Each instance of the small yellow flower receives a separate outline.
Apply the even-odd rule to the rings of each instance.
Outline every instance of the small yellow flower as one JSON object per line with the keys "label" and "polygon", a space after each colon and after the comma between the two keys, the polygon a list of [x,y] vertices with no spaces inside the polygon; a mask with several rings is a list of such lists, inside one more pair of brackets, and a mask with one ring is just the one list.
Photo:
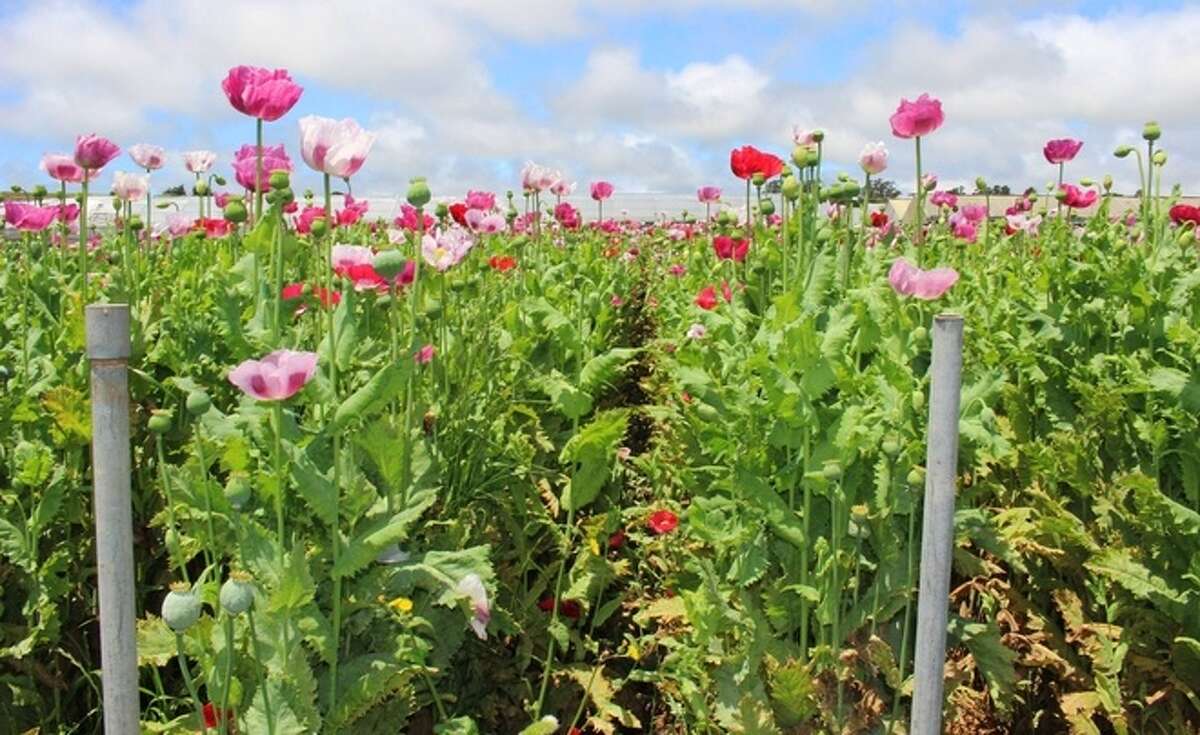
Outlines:
{"label": "small yellow flower", "polygon": [[388,603],[388,606],[393,610],[399,613],[408,613],[413,610],[414,604],[412,600],[406,597],[397,597]]}
{"label": "small yellow flower", "polygon": [[637,643],[631,640],[627,645],[627,655],[636,661],[640,660],[642,653]]}
{"label": "small yellow flower", "polygon": [[601,552],[599,543],[596,538],[590,538],[589,541],[589,548],[592,554],[599,556]]}

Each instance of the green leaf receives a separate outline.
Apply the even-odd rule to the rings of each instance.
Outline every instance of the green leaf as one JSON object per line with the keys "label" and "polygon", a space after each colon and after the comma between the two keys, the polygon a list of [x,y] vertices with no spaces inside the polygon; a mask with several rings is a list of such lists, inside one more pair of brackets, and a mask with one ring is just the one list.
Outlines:
{"label": "green leaf", "polygon": [[338,695],[337,708],[326,714],[327,726],[339,729],[351,724],[366,714],[369,710],[408,688],[412,673],[401,668],[391,655],[377,654],[367,654],[342,662],[338,675]]}
{"label": "green leaf", "polygon": [[558,720],[553,715],[547,715],[540,720],[531,724],[522,730],[518,735],[555,735],[559,728]]}
{"label": "green leaf", "polygon": [[343,401],[336,411],[329,431],[340,431],[354,421],[369,419],[386,408],[389,403],[399,397],[406,387],[412,367],[411,361],[403,360],[384,366],[365,384]]}
{"label": "green leaf", "polygon": [[624,348],[618,347],[596,356],[587,362],[580,373],[579,384],[579,389],[590,395],[595,396],[597,390],[606,385],[611,383],[622,373],[629,363],[639,351],[637,348]]}
{"label": "green leaf", "polygon": [[557,371],[552,372],[537,379],[537,387],[547,395],[558,410],[569,419],[577,420],[591,411],[593,403],[592,397],[567,381],[565,377]]}
{"label": "green leaf", "polygon": [[1014,664],[1017,658],[1017,653],[1003,644],[998,626],[993,622],[984,623],[972,622],[956,616],[948,623],[948,631],[953,638],[968,649],[988,686],[989,694],[999,710],[1007,712],[1013,704],[1018,677]]}
{"label": "green leaf", "polygon": [[471,718],[463,716],[441,722],[434,727],[434,735],[479,735],[480,732],[475,722]]}
{"label": "green leaf", "polygon": [[33,561],[30,556],[31,551],[28,545],[28,540],[24,532],[6,519],[0,517],[0,553],[7,557],[19,566],[27,570],[31,568]]}
{"label": "green leaf", "polygon": [[330,479],[318,469],[307,451],[303,451],[288,443],[287,450],[291,457],[291,473],[299,493],[313,513],[323,523],[328,526],[336,525],[338,521],[338,505],[337,490]]}
{"label": "green leaf", "polygon": [[780,725],[789,728],[798,726],[814,717],[818,712],[815,688],[813,678],[802,664],[797,661],[791,661],[773,670],[770,677],[770,695],[775,715]]}
{"label": "green leaf", "polygon": [[628,415],[624,410],[612,410],[597,415],[592,421],[569,440],[562,452],[561,460],[565,462],[576,462],[577,466],[562,497],[562,506],[568,510],[578,510],[594,501],[611,474],[618,443],[625,437]]}
{"label": "green leaf", "polygon": [[1166,581],[1155,575],[1146,567],[1134,559],[1128,549],[1108,547],[1102,550],[1084,565],[1087,569],[1116,583],[1139,598],[1153,601],[1165,607],[1167,612],[1177,615],[1186,600],[1184,594],[1168,585]]}
{"label": "green leaf", "polygon": [[1186,637],[1176,637],[1172,645],[1171,652],[1171,664],[1176,676],[1194,691],[1200,690],[1200,641]]}
{"label": "green leaf", "polygon": [[286,569],[279,576],[279,584],[270,594],[267,608],[269,612],[295,610],[304,606],[314,598],[315,586],[302,545],[297,545],[288,556]]}
{"label": "green leaf", "polygon": [[407,538],[411,526],[435,502],[436,494],[431,490],[427,490],[409,499],[407,507],[390,517],[380,516],[369,519],[356,529],[355,537],[346,545],[331,573],[335,577],[340,578],[351,577],[363,570],[375,560],[384,549]]}

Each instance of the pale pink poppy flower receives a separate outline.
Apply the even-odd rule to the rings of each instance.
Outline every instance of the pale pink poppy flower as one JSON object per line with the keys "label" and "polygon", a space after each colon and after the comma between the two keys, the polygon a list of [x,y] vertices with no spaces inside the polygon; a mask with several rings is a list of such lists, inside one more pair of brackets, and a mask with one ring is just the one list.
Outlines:
{"label": "pale pink poppy flower", "polygon": [[74,161],[73,157],[63,154],[45,154],[41,160],[40,167],[53,179],[67,183],[79,183],[83,180],[84,169]]}
{"label": "pale pink poppy flower", "polygon": [[574,193],[577,185],[575,182],[570,182],[560,179],[549,185],[549,192],[557,197],[564,197],[569,196]]}
{"label": "pale pink poppy flower", "polygon": [[369,248],[360,246],[337,244],[331,248],[331,265],[334,272],[344,275],[356,266],[373,265],[374,255]]}
{"label": "pale pink poppy flower", "polygon": [[506,228],[506,222],[503,216],[498,213],[485,211],[480,209],[468,209],[465,216],[468,226],[474,231],[489,234],[501,232]]}
{"label": "pale pink poppy flower", "polygon": [[359,171],[376,139],[375,134],[362,129],[357,122],[349,118],[340,120],[310,115],[299,120],[301,135],[301,153],[306,164],[315,171],[337,178],[349,178]]}
{"label": "pale pink poppy flower", "polygon": [[41,207],[28,203],[6,200],[4,204],[4,221],[18,230],[25,232],[40,232],[44,230],[56,219],[59,209],[57,205]]}
{"label": "pale pink poppy flower", "polygon": [[867,143],[859,154],[859,164],[865,174],[876,175],[886,170],[888,162],[888,152],[883,142],[878,142],[874,143]]}
{"label": "pale pink poppy flower", "polygon": [[426,262],[439,271],[446,271],[461,261],[474,245],[474,241],[469,232],[463,228],[455,226],[443,230],[437,233],[426,233],[422,240],[422,255]]}
{"label": "pale pink poppy flower", "polygon": [[703,324],[697,323],[693,323],[687,331],[687,338],[694,340],[698,340],[704,338],[707,332],[706,328]]}
{"label": "pale pink poppy flower", "polygon": [[140,168],[148,170],[156,170],[160,168],[164,165],[166,157],[165,151],[162,147],[149,144],[141,143],[133,145],[128,150],[130,157]]}
{"label": "pale pink poppy flower", "polygon": [[310,352],[294,351],[283,349],[271,353],[260,360],[247,360],[236,367],[228,376],[229,381],[248,395],[258,400],[271,401],[287,399],[296,394],[315,375],[318,357],[316,353]]}
{"label": "pale pink poppy flower", "polygon": [[472,609],[472,618],[469,622],[470,627],[479,639],[483,640],[487,638],[487,626],[491,617],[490,605],[486,588],[478,575],[473,573],[465,576],[456,583],[455,590],[457,594],[468,599]]}
{"label": "pale pink poppy flower", "polygon": [[922,189],[927,192],[936,189],[938,182],[937,174],[929,173],[922,176]]}
{"label": "pale pink poppy flower", "polygon": [[1007,224],[1013,230],[1017,232],[1023,232],[1028,235],[1033,236],[1037,236],[1042,217],[1037,215],[1031,216],[1025,213],[1019,213],[1006,215]]}
{"label": "pale pink poppy flower", "polygon": [[123,201],[129,202],[144,198],[149,189],[149,177],[144,174],[133,174],[117,171],[114,175],[112,189],[115,196]]}
{"label": "pale pink poppy flower", "polygon": [[722,192],[720,188],[716,186],[707,185],[698,188],[697,195],[699,202],[707,204],[719,202]]}
{"label": "pale pink poppy flower", "polygon": [[209,171],[217,159],[217,155],[215,152],[204,150],[187,151],[182,154],[185,164],[186,169],[193,174],[201,174]]}
{"label": "pale pink poppy flower", "polygon": [[898,258],[893,264],[888,275],[889,283],[897,294],[904,296],[912,296],[925,300],[931,300],[941,297],[957,282],[959,275],[953,268],[940,268],[929,271],[922,270],[904,258]]}
{"label": "pale pink poppy flower", "polygon": [[817,144],[816,135],[817,130],[811,130],[795,125],[793,128],[793,141],[796,146],[806,146]]}
{"label": "pale pink poppy flower", "polygon": [[521,171],[522,188],[526,191],[545,191],[563,180],[561,173],[547,167],[531,162],[527,162]]}

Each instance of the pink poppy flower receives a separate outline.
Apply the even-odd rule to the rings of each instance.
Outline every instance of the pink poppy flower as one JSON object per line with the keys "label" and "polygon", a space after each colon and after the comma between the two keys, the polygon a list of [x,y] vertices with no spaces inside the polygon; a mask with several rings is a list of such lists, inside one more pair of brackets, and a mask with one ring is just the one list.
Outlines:
{"label": "pink poppy flower", "polygon": [[467,209],[489,211],[495,208],[495,195],[489,192],[475,191],[471,190],[466,193],[465,202]]}
{"label": "pink poppy flower", "polygon": [[118,156],[120,152],[120,148],[110,140],[93,134],[77,136],[74,158],[75,163],[93,175]]}
{"label": "pink poppy flower", "polygon": [[1098,200],[1098,193],[1092,189],[1081,189],[1080,187],[1070,184],[1065,184],[1061,187],[1064,194],[1063,203],[1070,208],[1079,209],[1085,209],[1093,205]]}
{"label": "pink poppy flower", "polygon": [[952,208],[957,207],[957,196],[951,192],[945,191],[934,191],[930,197],[930,203],[939,207],[944,206]]}
{"label": "pink poppy flower", "polygon": [[913,102],[903,98],[894,114],[889,119],[893,133],[896,137],[903,138],[923,137],[937,130],[944,123],[944,115],[940,100],[930,97],[926,92]]}
{"label": "pink poppy flower", "polygon": [[656,535],[662,535],[667,534],[675,530],[678,525],[678,518],[676,514],[669,510],[664,509],[654,512],[649,518],[647,524],[651,531]]}
{"label": "pink poppy flower", "polygon": [[722,235],[714,238],[713,243],[713,249],[718,259],[723,260],[733,260],[737,262],[744,262],[747,255],[750,244],[749,239],[731,237]]}
{"label": "pink poppy flower", "polygon": [[924,300],[933,300],[941,297],[956,283],[959,277],[958,272],[951,268],[940,268],[929,271],[922,270],[903,258],[898,258],[889,271],[888,278],[890,284],[898,295],[911,296]]}
{"label": "pink poppy flower", "polygon": [[39,232],[45,230],[55,219],[58,214],[58,205],[41,207],[21,202],[6,200],[4,206],[5,222],[17,229],[24,232]]}
{"label": "pink poppy flower", "polygon": [[359,171],[376,139],[376,134],[363,130],[354,119],[347,118],[340,120],[310,115],[299,120],[301,135],[301,155],[306,164],[315,171],[337,178],[349,178]]}
{"label": "pink poppy flower", "polygon": [[867,143],[859,154],[859,162],[860,166],[864,172],[871,175],[876,175],[886,170],[888,162],[888,152],[883,142]]}
{"label": "pink poppy flower", "polygon": [[112,189],[115,196],[125,202],[140,200],[145,197],[149,189],[149,176],[144,174],[131,174],[119,171],[114,174]]}
{"label": "pink poppy flower", "polygon": [[293,81],[287,71],[282,69],[270,70],[258,67],[237,66],[230,69],[221,86],[232,106],[244,114],[269,122],[277,120],[288,112],[300,98],[304,89]]}
{"label": "pink poppy flower", "polygon": [[709,204],[719,202],[722,192],[719,187],[709,185],[700,187],[697,189],[697,197],[699,202]]}
{"label": "pink poppy flower", "polygon": [[597,201],[602,201],[611,197],[614,191],[613,185],[606,181],[598,181],[591,184],[590,190],[591,198]]}
{"label": "pink poppy flower", "polygon": [[478,575],[473,573],[465,576],[456,583],[455,590],[457,594],[468,599],[472,610],[472,618],[469,622],[470,627],[479,639],[483,640],[487,638],[486,628],[490,621],[491,613],[488,595],[482,580]]}
{"label": "pink poppy flower", "polygon": [[554,212],[555,218],[563,228],[570,230],[579,228],[581,222],[578,210],[567,202],[562,202],[555,207]]}
{"label": "pink poppy flower", "polygon": [[299,352],[284,349],[272,352],[260,360],[247,360],[236,367],[229,375],[230,382],[252,398],[265,401],[284,400],[296,394],[315,375],[318,356],[312,352]]}
{"label": "pink poppy flower", "polygon": [[344,201],[343,209],[335,211],[336,226],[349,226],[358,223],[366,213],[369,207],[369,202],[365,200],[356,200],[352,195],[346,194]]}
{"label": "pink poppy flower", "polygon": [[186,169],[190,172],[196,174],[206,173],[210,169],[217,159],[217,153],[205,150],[197,150],[182,153]]}
{"label": "pink poppy flower", "polygon": [[428,364],[432,361],[436,354],[436,348],[431,344],[426,344],[417,351],[414,355],[414,359],[417,364],[424,365]]}
{"label": "pink poppy flower", "polygon": [[238,183],[249,191],[269,191],[269,178],[271,173],[275,171],[293,172],[293,165],[286,152],[283,144],[273,145],[263,145],[262,182],[256,182],[257,165],[257,150],[255,145],[247,144],[240,147],[236,152],[232,166]]}

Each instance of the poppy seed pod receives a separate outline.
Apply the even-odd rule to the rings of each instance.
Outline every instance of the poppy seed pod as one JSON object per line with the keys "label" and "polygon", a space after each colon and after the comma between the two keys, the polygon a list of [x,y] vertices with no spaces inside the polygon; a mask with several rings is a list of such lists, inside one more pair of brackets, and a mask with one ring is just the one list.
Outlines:
{"label": "poppy seed pod", "polygon": [[427,204],[431,198],[431,192],[424,177],[416,177],[410,180],[410,184],[406,196],[407,202],[414,207],[420,208]]}
{"label": "poppy seed pod", "polygon": [[287,171],[281,170],[276,170],[271,173],[269,179],[269,185],[272,190],[282,190],[287,189],[290,185],[290,177]]}
{"label": "poppy seed pod", "polygon": [[906,479],[909,486],[913,488],[918,488],[923,486],[925,478],[925,472],[924,468],[918,467],[913,467],[909,472]]}
{"label": "poppy seed pod", "polygon": [[130,229],[136,232],[144,229],[144,223],[140,216],[136,215],[131,215],[129,222]]}
{"label": "poppy seed pod", "polygon": [[1162,167],[1167,163],[1167,155],[1166,151],[1161,149],[1154,152],[1152,161],[1156,165]]}
{"label": "poppy seed pod", "polygon": [[228,614],[235,616],[239,615],[247,611],[252,607],[254,599],[254,591],[250,576],[241,571],[232,571],[230,576],[220,589],[219,599],[222,609]]}
{"label": "poppy seed pod", "polygon": [[205,196],[209,194],[209,185],[203,180],[198,180],[193,188],[194,193],[199,196]]}
{"label": "poppy seed pod", "polygon": [[399,250],[387,250],[377,254],[374,259],[373,263],[373,267],[376,273],[383,278],[390,281],[403,272],[407,264],[407,260]]}
{"label": "poppy seed pod", "polygon": [[172,413],[168,410],[154,410],[148,422],[148,427],[152,433],[162,434],[168,431],[171,425]]}
{"label": "poppy seed pod", "polygon": [[976,178],[975,183],[977,191],[984,192],[988,192],[988,186],[986,180],[981,176]]}
{"label": "poppy seed pod", "polygon": [[223,211],[225,220],[235,223],[242,223],[246,221],[248,217],[248,212],[244,203],[236,200],[228,202]]}
{"label": "poppy seed pod", "polygon": [[435,207],[435,216],[440,219],[445,219],[449,214],[450,210],[448,205],[444,202],[438,202]]}
{"label": "poppy seed pod", "polygon": [[119,213],[123,211],[123,203],[121,199],[115,196],[112,200],[112,206],[114,210]]}
{"label": "poppy seed pod", "polygon": [[251,496],[251,488],[249,482],[245,473],[233,473],[229,478],[224,488],[224,494],[226,499],[235,510],[241,510],[249,500]]}
{"label": "poppy seed pod", "polygon": [[768,198],[763,200],[760,206],[760,211],[762,215],[769,216],[775,212],[775,206],[773,200]]}
{"label": "poppy seed pod", "polygon": [[203,391],[197,390],[188,394],[186,401],[186,406],[189,413],[194,416],[201,416],[209,411],[211,407],[211,399],[207,393]]}
{"label": "poppy seed pod", "polygon": [[794,147],[791,156],[792,160],[795,165],[801,168],[805,167],[807,165],[808,157],[808,146],[802,145],[798,145]]}
{"label": "poppy seed pod", "polygon": [[177,633],[182,633],[196,623],[201,615],[202,605],[200,600],[187,583],[172,583],[170,591],[163,600],[161,612],[161,616],[166,624]]}
{"label": "poppy seed pod", "polygon": [[793,202],[799,198],[801,191],[801,187],[797,179],[793,177],[789,177],[782,182],[781,191],[784,197]]}
{"label": "poppy seed pod", "polygon": [[918,390],[913,393],[911,399],[911,404],[914,411],[919,411],[925,407],[925,392]]}
{"label": "poppy seed pod", "polygon": [[314,236],[319,238],[324,236],[328,231],[328,225],[327,220],[323,217],[319,217],[314,219],[310,226],[310,231]]}
{"label": "poppy seed pod", "polygon": [[757,187],[761,187],[765,183],[766,179],[765,173],[757,172],[752,175],[751,180],[753,184]]}
{"label": "poppy seed pod", "polygon": [[893,458],[899,454],[900,448],[899,442],[894,439],[887,439],[882,444],[881,448],[886,455]]}
{"label": "poppy seed pod", "polygon": [[1161,136],[1161,128],[1157,122],[1158,121],[1149,121],[1144,125],[1142,135],[1143,139],[1150,141],[1158,140]]}

